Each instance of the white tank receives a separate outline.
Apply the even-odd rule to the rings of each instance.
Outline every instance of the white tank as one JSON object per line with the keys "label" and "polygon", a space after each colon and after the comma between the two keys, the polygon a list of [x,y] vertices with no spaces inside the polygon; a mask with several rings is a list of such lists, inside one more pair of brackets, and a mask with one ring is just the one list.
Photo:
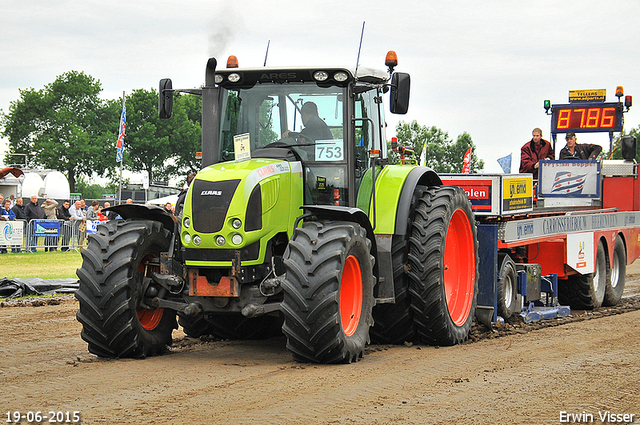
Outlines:
{"label": "white tank", "polygon": [[61,172],[57,171],[52,171],[46,175],[44,181],[45,193],[44,197],[48,198],[65,200],[70,198],[70,187],[67,179]]}
{"label": "white tank", "polygon": [[[29,172],[24,174],[24,179],[22,183],[22,191],[21,195],[27,201],[32,195],[39,195],[41,189],[45,190],[44,189],[45,185],[43,179],[36,173]],[[26,202],[25,200],[25,206]]]}

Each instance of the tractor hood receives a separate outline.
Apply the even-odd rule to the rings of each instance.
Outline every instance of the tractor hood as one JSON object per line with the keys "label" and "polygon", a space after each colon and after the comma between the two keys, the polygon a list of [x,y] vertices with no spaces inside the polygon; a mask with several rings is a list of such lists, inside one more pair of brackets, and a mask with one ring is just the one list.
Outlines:
{"label": "tractor hood", "polygon": [[[183,213],[181,236],[183,245],[188,251],[200,249],[225,250],[240,249],[276,233],[282,232],[291,233],[291,224],[300,213],[299,207],[302,205],[303,193],[302,163],[273,159],[251,159],[240,162],[229,162],[214,164],[200,171],[192,183],[188,192]],[[214,260],[215,254],[207,257]]]}

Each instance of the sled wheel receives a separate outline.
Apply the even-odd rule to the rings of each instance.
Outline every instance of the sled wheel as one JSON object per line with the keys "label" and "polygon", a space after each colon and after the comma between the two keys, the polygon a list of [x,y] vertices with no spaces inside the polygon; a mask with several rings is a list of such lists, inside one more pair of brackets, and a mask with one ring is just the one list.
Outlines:
{"label": "sled wheel", "polygon": [[594,274],[575,275],[569,276],[565,285],[559,285],[559,299],[562,304],[569,304],[572,309],[590,310],[600,307],[604,300],[607,275],[607,266],[605,250],[602,241],[599,240],[596,257],[596,270]]}
{"label": "sled wheel", "polygon": [[374,258],[371,254],[371,243],[366,234],[366,230],[356,223],[332,221],[305,222],[302,227],[296,228],[284,256],[286,275],[283,285],[284,293],[283,307],[284,317],[283,333],[287,336],[287,347],[297,361],[307,361],[323,363],[348,363],[359,360],[364,354],[364,349],[369,339],[369,328],[372,322],[373,290],[375,279],[373,272]]}
{"label": "sled wheel", "polygon": [[497,314],[505,319],[509,319],[517,310],[517,278],[516,265],[508,254],[498,254],[498,264],[500,265],[499,276],[496,289],[497,301]]}
{"label": "sled wheel", "polygon": [[621,237],[617,237],[615,242],[610,271],[609,278],[606,285],[603,305],[610,306],[617,305],[621,299],[625,287],[626,265],[627,260],[625,247]]}
{"label": "sled wheel", "polygon": [[417,202],[414,219],[409,240],[409,276],[413,315],[417,330],[424,342],[434,345],[454,345],[467,339],[475,313],[477,296],[477,276],[476,271],[478,262],[476,230],[470,203],[462,188],[454,186],[430,187]]}
{"label": "sled wheel", "polygon": [[89,352],[102,357],[131,357],[140,358],[163,353],[171,343],[172,331],[177,327],[175,311],[149,307],[144,301],[144,292],[154,285],[148,278],[150,272],[159,269],[159,254],[169,248],[170,233],[157,221],[127,221],[117,220],[99,224],[96,234],[90,234],[87,248],[82,251],[83,263],[77,272],[81,284],[75,294],[80,306],[76,316],[83,327],[81,336],[88,344]]}

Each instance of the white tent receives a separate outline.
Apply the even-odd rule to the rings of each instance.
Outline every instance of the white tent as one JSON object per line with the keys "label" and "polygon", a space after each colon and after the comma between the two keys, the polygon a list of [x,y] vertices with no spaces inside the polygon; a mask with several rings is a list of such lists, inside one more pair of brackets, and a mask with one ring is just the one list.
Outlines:
{"label": "white tent", "polygon": [[147,201],[146,204],[156,205],[160,205],[162,206],[166,204],[168,202],[172,204],[172,205],[176,205],[178,199],[178,195],[176,193],[175,195],[171,195]]}

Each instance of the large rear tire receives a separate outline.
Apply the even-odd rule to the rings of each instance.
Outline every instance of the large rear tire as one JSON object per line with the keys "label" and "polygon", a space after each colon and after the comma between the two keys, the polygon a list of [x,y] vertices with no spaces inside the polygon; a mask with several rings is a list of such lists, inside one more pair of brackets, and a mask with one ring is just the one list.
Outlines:
{"label": "large rear tire", "polygon": [[417,331],[425,343],[432,345],[452,345],[460,343],[468,338],[475,313],[477,297],[477,268],[478,262],[476,229],[470,202],[462,189],[456,186],[441,186],[429,188],[417,202],[409,240],[409,277],[413,316]]}
{"label": "large rear tire", "polygon": [[411,301],[408,289],[409,284],[406,270],[408,249],[406,240],[401,236],[394,236],[392,243],[392,262],[394,285],[395,302],[390,304],[381,304],[374,307],[373,312],[374,325],[370,331],[371,339],[372,343],[381,344],[402,344],[405,342],[414,342],[416,338],[415,326],[411,314]]}
{"label": "large rear tire", "polygon": [[608,306],[612,306],[617,305],[620,301],[625,288],[626,265],[627,259],[625,247],[621,237],[616,237],[609,276],[607,280],[603,305]]}
{"label": "large rear tire", "polygon": [[89,235],[88,247],[82,251],[83,263],[77,272],[80,282],[79,288],[75,294],[80,306],[76,318],[84,326],[80,336],[88,343],[89,352],[102,357],[129,357],[140,358],[163,353],[172,341],[172,331],[177,327],[175,310],[144,308],[145,277],[149,276],[151,271],[158,270],[160,253],[168,249],[171,234],[157,221],[126,221],[118,220],[103,223],[98,226],[97,233]]}
{"label": "large rear tire", "polygon": [[295,229],[284,256],[286,275],[283,285],[284,293],[283,307],[284,319],[283,333],[287,336],[287,346],[296,361],[326,363],[349,363],[360,359],[369,340],[369,329],[372,324],[373,290],[375,279],[373,272],[374,258],[371,254],[371,242],[367,237],[365,229],[356,223],[346,222],[320,221],[316,222],[307,222]]}

